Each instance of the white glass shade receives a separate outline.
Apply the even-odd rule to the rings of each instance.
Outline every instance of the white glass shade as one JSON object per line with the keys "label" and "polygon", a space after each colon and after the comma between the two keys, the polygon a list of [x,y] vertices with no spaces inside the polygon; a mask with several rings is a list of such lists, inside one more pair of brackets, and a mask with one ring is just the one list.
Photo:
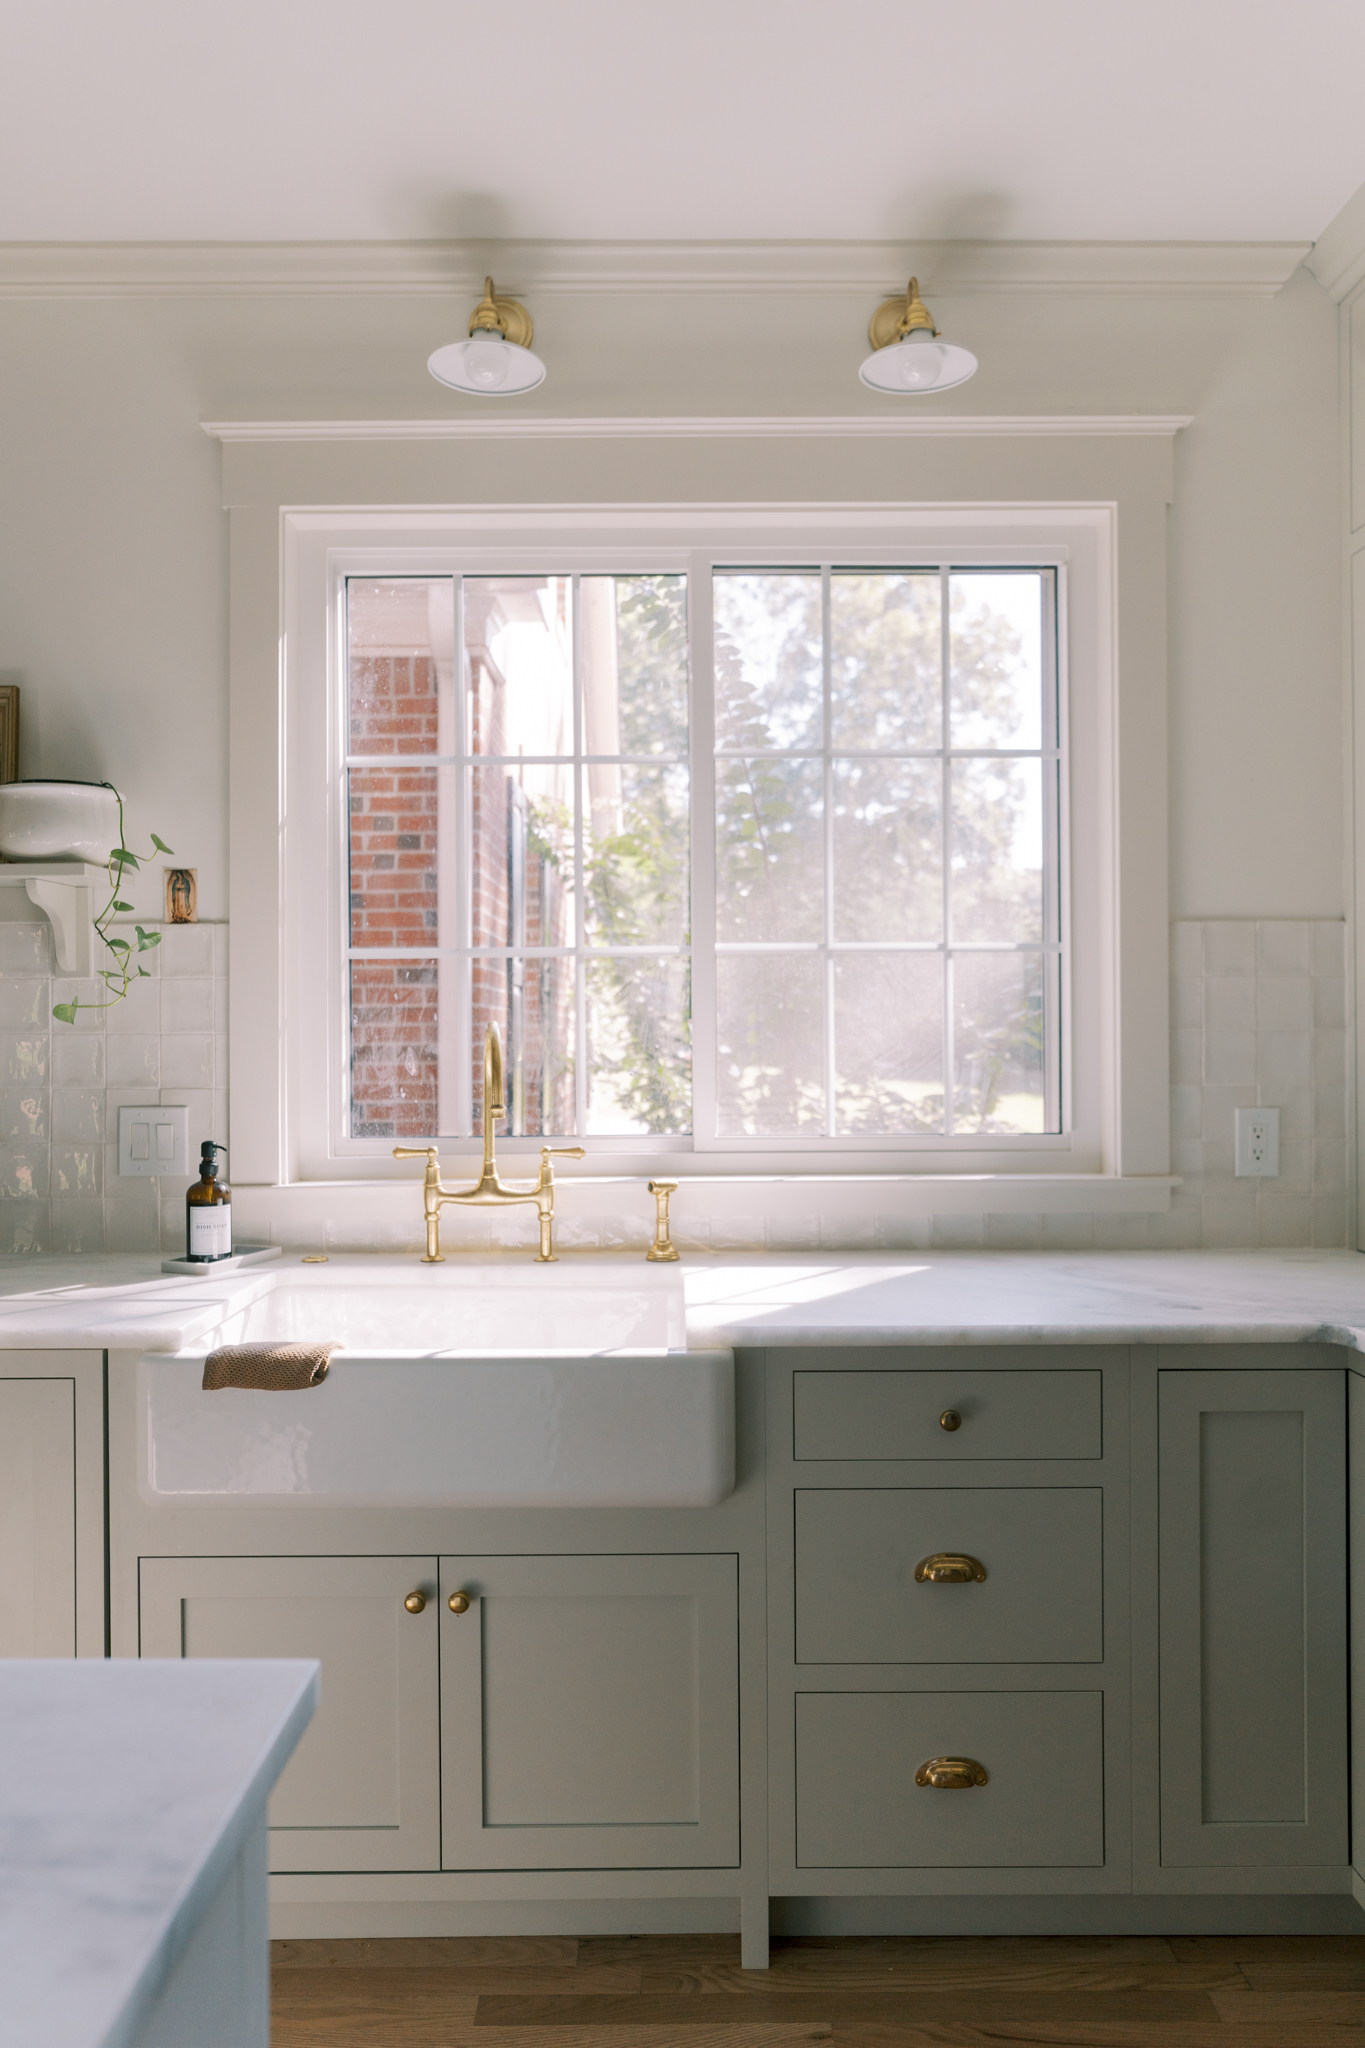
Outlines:
{"label": "white glass shade", "polygon": [[935,339],[925,329],[905,340],[876,351],[865,360],[858,371],[862,383],[875,390],[902,396],[951,388],[968,380],[978,370],[977,358],[966,349]]}
{"label": "white glass shade", "polygon": [[517,395],[538,387],[546,378],[546,366],[528,349],[506,341],[492,331],[480,331],[467,341],[449,344],[435,351],[428,360],[428,369],[435,379],[452,389],[487,396]]}

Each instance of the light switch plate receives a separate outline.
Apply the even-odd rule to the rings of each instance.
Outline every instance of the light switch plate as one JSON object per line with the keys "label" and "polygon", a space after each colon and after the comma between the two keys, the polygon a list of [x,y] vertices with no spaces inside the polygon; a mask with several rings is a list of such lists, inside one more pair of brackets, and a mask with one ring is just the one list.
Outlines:
{"label": "light switch plate", "polygon": [[169,1105],[120,1105],[118,1111],[119,1176],[147,1177],[162,1176],[188,1179],[194,1177],[189,1162],[188,1107]]}

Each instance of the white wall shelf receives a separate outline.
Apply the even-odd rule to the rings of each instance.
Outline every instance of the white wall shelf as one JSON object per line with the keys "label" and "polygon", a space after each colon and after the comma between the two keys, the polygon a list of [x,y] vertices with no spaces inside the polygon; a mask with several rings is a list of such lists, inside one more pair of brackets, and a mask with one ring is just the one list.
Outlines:
{"label": "white wall shelf", "polygon": [[57,971],[63,975],[86,979],[94,972],[94,891],[109,887],[108,869],[101,865],[73,860],[26,863],[0,863],[0,886],[24,886],[30,901],[47,915],[54,932]]}

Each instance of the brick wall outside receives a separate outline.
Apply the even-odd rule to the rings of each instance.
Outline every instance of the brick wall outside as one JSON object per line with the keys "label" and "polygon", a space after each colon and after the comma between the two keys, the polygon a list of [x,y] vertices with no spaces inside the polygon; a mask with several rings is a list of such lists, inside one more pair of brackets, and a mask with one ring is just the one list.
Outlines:
{"label": "brick wall outside", "polygon": [[[437,863],[441,771],[421,763],[439,747],[439,710],[435,664],[428,654],[355,652],[350,664],[349,750],[392,757],[392,766],[353,768],[349,781],[350,927],[354,947],[414,949],[453,941],[454,933],[440,930]],[[352,1135],[423,1139],[437,1133],[440,1032],[438,973],[435,960],[352,962]],[[527,1134],[573,1134],[573,1068],[566,1058],[574,1013],[572,961],[524,963],[517,1031],[512,1026],[512,978],[507,960],[471,960],[473,1094],[476,1126],[482,1126],[482,1042],[487,1022],[499,1024],[512,1096],[512,1072],[520,1060],[522,1114],[516,1121]],[[564,944],[573,938],[566,894],[554,866],[529,851],[524,856],[524,917],[513,931],[510,856],[519,813],[514,812],[515,775],[500,767],[476,767],[471,774],[471,932],[474,945]],[[474,754],[503,753],[505,683],[490,659],[474,654],[469,663]],[[559,1050],[543,1080],[547,1042]]]}

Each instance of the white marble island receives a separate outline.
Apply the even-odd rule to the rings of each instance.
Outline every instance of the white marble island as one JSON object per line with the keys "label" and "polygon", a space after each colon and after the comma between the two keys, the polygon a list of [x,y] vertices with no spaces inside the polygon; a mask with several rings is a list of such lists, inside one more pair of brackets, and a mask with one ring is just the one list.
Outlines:
{"label": "white marble island", "polygon": [[269,2038],[265,1804],[317,1705],[317,1666],[302,1662],[14,1661],[0,1663],[0,1755],[0,2045],[13,2048],[264,2048]]}

